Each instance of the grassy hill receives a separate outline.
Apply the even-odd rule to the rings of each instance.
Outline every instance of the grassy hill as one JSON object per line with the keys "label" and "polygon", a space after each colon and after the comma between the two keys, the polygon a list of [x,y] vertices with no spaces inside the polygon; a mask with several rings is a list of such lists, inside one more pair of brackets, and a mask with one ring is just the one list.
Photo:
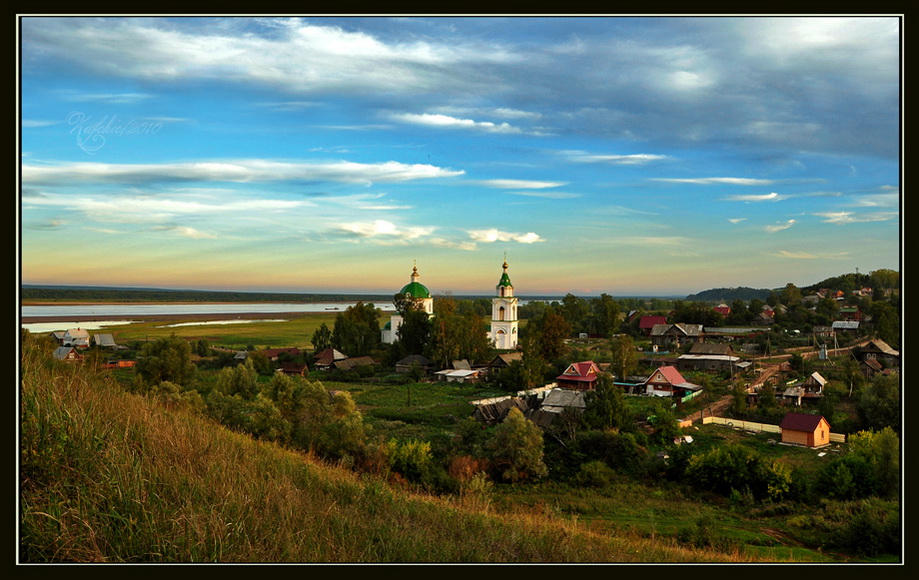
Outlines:
{"label": "grassy hill", "polygon": [[413,493],[379,480],[320,462],[311,456],[230,431],[189,411],[125,392],[108,375],[55,362],[25,341],[22,353],[20,562],[737,562],[740,556],[708,549],[685,549],[668,540],[621,533],[596,533],[573,521],[541,511],[502,513],[474,494],[450,499]]}

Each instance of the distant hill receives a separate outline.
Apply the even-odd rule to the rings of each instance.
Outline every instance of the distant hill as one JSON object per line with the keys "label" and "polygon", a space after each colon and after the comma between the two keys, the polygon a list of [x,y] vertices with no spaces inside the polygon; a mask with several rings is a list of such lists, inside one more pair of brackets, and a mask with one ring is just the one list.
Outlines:
{"label": "distant hill", "polygon": [[769,296],[772,290],[768,289],[758,289],[747,287],[737,287],[735,288],[719,288],[706,290],[695,294],[688,295],[684,300],[689,301],[716,302],[722,302],[729,303],[734,300],[749,301],[753,299],[766,300]]}

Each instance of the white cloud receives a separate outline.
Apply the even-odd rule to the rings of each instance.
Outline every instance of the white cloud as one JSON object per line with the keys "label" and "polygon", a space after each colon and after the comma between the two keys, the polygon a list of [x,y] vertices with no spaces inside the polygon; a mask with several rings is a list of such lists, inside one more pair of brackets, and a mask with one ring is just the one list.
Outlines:
{"label": "white cloud", "polygon": [[492,133],[515,134],[524,132],[519,128],[514,127],[505,122],[500,123],[496,123],[484,121],[476,121],[469,119],[462,119],[440,114],[426,114],[394,113],[390,117],[395,120],[407,123],[446,128],[474,129]]}
{"label": "white cloud", "polygon": [[344,161],[320,162],[292,162],[255,159],[230,160],[153,164],[64,163],[54,165],[22,165],[22,183],[30,185],[71,184],[75,182],[89,182],[127,184],[186,181],[260,182],[295,180],[340,182],[371,184],[375,182],[387,183],[458,176],[465,172],[451,170],[423,164],[405,164],[393,161],[367,164]]}
{"label": "white cloud", "polygon": [[545,189],[558,187],[567,185],[567,182],[538,181],[532,180],[500,179],[492,179],[490,180],[482,180],[478,182],[488,187],[492,187],[500,189]]}
{"label": "white cloud", "polygon": [[774,182],[771,180],[746,178],[728,177],[709,177],[707,178],[654,178],[653,181],[708,185],[709,184],[724,184],[750,186],[761,185],[769,185]]}
{"label": "white cloud", "polygon": [[164,226],[164,227],[155,228],[160,231],[167,231],[175,233],[180,236],[195,239],[216,239],[217,236],[203,232],[194,228],[183,226]]}
{"label": "white cloud", "polygon": [[591,154],[580,151],[570,151],[568,152],[562,152],[571,160],[575,162],[594,163],[605,163],[619,165],[642,165],[653,162],[666,160],[670,158],[668,155],[648,154]]}
{"label": "white cloud", "polygon": [[788,221],[783,224],[780,224],[768,226],[765,227],[765,231],[768,233],[775,233],[784,230],[789,229],[797,221],[793,219],[789,219]]}
{"label": "white cloud", "polygon": [[521,196],[534,197],[548,199],[572,199],[581,197],[581,194],[573,193],[555,192],[533,191],[509,191],[508,194]]}
{"label": "white cloud", "polygon": [[783,250],[778,252],[778,256],[793,259],[803,259],[808,260],[817,259],[822,260],[845,259],[849,258],[850,254],[846,252],[842,252],[835,254],[815,254],[807,252],[798,251],[792,252]]}
{"label": "white cloud", "polygon": [[401,240],[413,240],[430,235],[437,228],[430,226],[416,226],[402,227],[385,220],[376,220],[372,222],[357,222],[341,224],[338,230],[356,235],[362,238],[373,238],[382,237]]}
{"label": "white cloud", "polygon": [[515,242],[527,244],[535,243],[545,241],[539,235],[533,232],[528,232],[523,234],[506,232],[493,228],[485,230],[471,230],[467,232],[473,240],[484,243],[503,242]]}
{"label": "white cloud", "polygon": [[731,195],[724,198],[727,201],[753,202],[774,201],[781,201],[789,198],[791,196],[783,195],[772,192],[773,193],[758,195]]}
{"label": "white cloud", "polygon": [[744,221],[748,219],[749,218],[730,218],[727,220],[731,223],[736,224]]}

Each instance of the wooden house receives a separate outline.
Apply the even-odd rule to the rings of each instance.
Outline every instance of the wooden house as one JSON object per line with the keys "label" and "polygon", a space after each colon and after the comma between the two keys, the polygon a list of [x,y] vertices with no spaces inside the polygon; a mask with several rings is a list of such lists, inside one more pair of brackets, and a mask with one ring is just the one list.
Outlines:
{"label": "wooden house", "polygon": [[653,327],[651,333],[651,337],[652,345],[659,346],[676,345],[676,348],[680,348],[685,345],[700,342],[704,342],[703,325],[699,324],[675,323],[677,324],[658,324]]}
{"label": "wooden house", "polygon": [[300,351],[299,348],[293,347],[287,348],[272,348],[266,349],[262,351],[270,361],[275,362],[279,361],[279,357],[283,352],[293,357],[300,355]]}
{"label": "wooden house", "polygon": [[570,364],[566,370],[555,379],[559,388],[583,391],[594,390],[596,382],[602,372],[597,364],[592,361],[583,361]]}
{"label": "wooden house", "polygon": [[830,444],[830,426],[826,419],[820,415],[805,414],[793,412],[786,414],[780,426],[782,442],[810,447],[821,447]]}
{"label": "wooden house", "polygon": [[396,372],[401,373],[407,373],[411,372],[412,368],[417,366],[426,375],[432,372],[434,368],[434,362],[422,355],[409,355],[396,363]]}
{"label": "wooden house", "polygon": [[858,349],[858,358],[860,361],[875,360],[879,362],[882,366],[899,368],[900,364],[900,353],[891,347],[883,340],[876,338],[870,341]]}
{"label": "wooden house", "polygon": [[720,372],[724,371],[733,372],[741,359],[735,355],[732,345],[724,343],[694,343],[688,353],[681,355],[677,358],[677,365],[680,370],[703,370]]}
{"label": "wooden house", "polygon": [[291,376],[299,376],[303,377],[307,375],[308,371],[307,365],[302,363],[282,362],[276,372]]}
{"label": "wooden house", "polygon": [[84,357],[74,346],[60,346],[52,353],[55,359],[66,362],[82,362]]}
{"label": "wooden house", "polygon": [[314,363],[315,367],[320,370],[330,370],[334,366],[336,362],[344,360],[348,358],[348,356],[332,348],[327,348],[316,355]]}
{"label": "wooden house", "polygon": [[90,335],[86,330],[79,328],[69,329],[65,332],[62,345],[83,348],[90,346]]}
{"label": "wooden house", "polygon": [[486,365],[489,375],[493,376],[510,366],[515,361],[522,361],[523,356],[521,352],[509,352],[499,354]]}
{"label": "wooden house", "polygon": [[645,315],[640,318],[639,323],[639,331],[646,336],[650,335],[652,330],[656,325],[663,324],[667,324],[666,316]]}
{"label": "wooden house", "polygon": [[686,380],[679,372],[675,366],[662,366],[657,369],[645,380],[644,385],[645,393],[660,396],[671,396],[682,397],[691,392],[699,391],[703,388]]}

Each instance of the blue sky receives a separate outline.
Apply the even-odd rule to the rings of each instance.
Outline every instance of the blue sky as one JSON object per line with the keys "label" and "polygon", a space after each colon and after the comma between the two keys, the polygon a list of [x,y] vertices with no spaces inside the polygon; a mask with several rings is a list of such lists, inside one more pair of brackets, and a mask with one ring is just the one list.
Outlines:
{"label": "blue sky", "polygon": [[408,281],[414,263],[434,294],[492,294],[506,256],[519,295],[684,295],[714,287],[808,285],[844,273],[900,268],[901,20],[887,17],[377,17],[20,18],[21,133],[20,266],[22,283],[320,292],[394,292]]}

